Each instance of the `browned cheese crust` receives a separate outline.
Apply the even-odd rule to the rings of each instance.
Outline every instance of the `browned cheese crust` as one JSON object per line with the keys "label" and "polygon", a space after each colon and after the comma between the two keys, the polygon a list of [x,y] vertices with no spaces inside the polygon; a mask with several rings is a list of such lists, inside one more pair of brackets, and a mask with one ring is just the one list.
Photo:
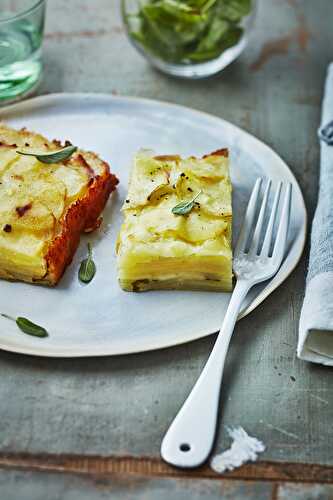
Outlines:
{"label": "browned cheese crust", "polygon": [[83,232],[90,232],[99,227],[101,221],[100,216],[103,210],[111,192],[115,189],[119,181],[115,175],[111,174],[108,165],[104,162],[105,168],[104,173],[93,178],[88,190],[85,195],[70,206],[64,217],[61,232],[52,242],[46,256],[48,272],[45,278],[50,285],[55,285],[60,279],[66,268],[71,262],[79,244],[80,240],[80,234]]}

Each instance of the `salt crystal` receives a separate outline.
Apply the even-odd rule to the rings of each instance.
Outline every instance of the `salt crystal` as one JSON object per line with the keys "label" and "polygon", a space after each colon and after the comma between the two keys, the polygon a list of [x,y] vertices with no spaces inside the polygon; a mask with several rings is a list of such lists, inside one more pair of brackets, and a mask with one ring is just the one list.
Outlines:
{"label": "salt crystal", "polygon": [[227,431],[229,435],[233,440],[231,447],[222,453],[214,456],[211,461],[211,466],[214,471],[218,473],[221,473],[228,470],[232,470],[240,466],[249,461],[256,461],[259,453],[263,452],[265,449],[265,445],[257,439],[248,435],[246,431],[242,427],[232,428],[226,427]]}

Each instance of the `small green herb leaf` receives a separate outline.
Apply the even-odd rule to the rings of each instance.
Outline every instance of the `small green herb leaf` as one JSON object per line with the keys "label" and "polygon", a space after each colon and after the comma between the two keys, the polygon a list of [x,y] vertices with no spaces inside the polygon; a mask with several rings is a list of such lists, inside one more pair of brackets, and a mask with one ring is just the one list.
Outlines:
{"label": "small green herb leaf", "polygon": [[19,329],[23,332],[29,335],[38,337],[43,338],[48,336],[48,333],[46,329],[38,325],[23,317],[17,317],[16,319],[6,314],[2,313],[0,315],[10,320],[15,321]]}
{"label": "small green herb leaf", "polygon": [[41,153],[35,152],[37,153],[21,151],[17,150],[16,152],[21,155],[32,156],[36,157],[40,162],[48,164],[57,163],[65,160],[69,158],[77,150],[77,146],[69,145],[60,150],[50,152],[46,153]]}
{"label": "small green herb leaf", "polygon": [[81,262],[78,275],[79,276],[79,280],[84,283],[89,283],[93,278],[96,272],[96,266],[92,258],[92,252],[91,245],[92,244],[88,243],[88,257]]}
{"label": "small green herb leaf", "polygon": [[195,201],[199,196],[202,192],[201,190],[190,200],[181,202],[174,207],[172,209],[172,213],[176,215],[186,215],[191,212],[195,204]]}

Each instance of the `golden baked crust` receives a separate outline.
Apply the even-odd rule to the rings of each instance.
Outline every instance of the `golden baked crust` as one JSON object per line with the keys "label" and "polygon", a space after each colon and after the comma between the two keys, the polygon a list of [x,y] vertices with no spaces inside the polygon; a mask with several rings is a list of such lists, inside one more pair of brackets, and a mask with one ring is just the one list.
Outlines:
{"label": "golden baked crust", "polygon": [[46,277],[49,284],[53,285],[57,283],[61,277],[66,267],[70,264],[79,244],[81,231],[88,232],[93,231],[99,227],[101,221],[100,216],[108,199],[110,194],[115,188],[119,181],[110,171],[105,163],[105,170],[103,174],[96,177],[85,195],[76,202],[72,204],[65,215],[61,229],[61,233],[53,240],[45,257],[47,262],[48,273]]}
{"label": "golden baked crust", "polygon": [[[70,263],[78,246],[81,233],[92,231],[99,226],[101,213],[111,193],[119,182],[116,176],[110,173],[109,166],[94,153],[78,150],[67,160],[57,164],[47,165],[40,162],[33,157],[16,155],[17,150],[49,152],[65,146],[56,140],[49,141],[41,135],[23,129],[18,131],[0,123],[0,252],[3,250],[0,260],[0,278],[50,285],[55,285],[59,280]],[[50,192],[44,195],[43,188],[46,192],[48,185],[52,191],[57,186],[64,191],[63,211],[57,207],[56,200],[52,200]],[[49,211],[53,221],[45,230],[41,228],[45,221]],[[13,198],[28,200],[22,208],[17,200],[17,206],[13,206]],[[33,218],[33,210],[38,208],[37,217]],[[10,212],[7,204],[14,208]],[[43,217],[37,218],[42,211]],[[55,193],[59,197],[59,191]],[[10,220],[10,224],[5,221]]]}

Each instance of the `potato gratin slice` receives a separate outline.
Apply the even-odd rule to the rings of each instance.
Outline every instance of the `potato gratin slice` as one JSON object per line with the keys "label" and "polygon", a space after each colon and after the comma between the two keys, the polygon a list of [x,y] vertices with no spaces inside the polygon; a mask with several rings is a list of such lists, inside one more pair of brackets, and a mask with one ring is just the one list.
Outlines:
{"label": "potato gratin slice", "polygon": [[[232,290],[232,250],[231,245],[232,223],[231,185],[229,172],[228,149],[222,149],[200,159],[193,158],[182,159],[178,156],[152,156],[147,152],[141,152],[136,156],[129,184],[128,195],[123,206],[124,220],[118,239],[117,251],[120,286],[126,291],[142,291],[152,289],[178,289],[228,291]],[[184,215],[175,215],[171,210],[181,202],[190,201],[200,192],[190,212]]]}
{"label": "potato gratin slice", "polygon": [[62,146],[58,141],[49,141],[41,135],[32,133],[24,129],[19,131],[10,128],[0,123],[0,278],[53,285],[57,283],[73,256],[79,243],[81,231],[90,231],[98,227],[99,218],[110,193],[119,181],[111,174],[108,165],[93,153],[77,150],[68,160],[50,164],[41,163],[35,156],[24,156],[17,153],[18,149],[27,153],[48,153],[59,150]]}

